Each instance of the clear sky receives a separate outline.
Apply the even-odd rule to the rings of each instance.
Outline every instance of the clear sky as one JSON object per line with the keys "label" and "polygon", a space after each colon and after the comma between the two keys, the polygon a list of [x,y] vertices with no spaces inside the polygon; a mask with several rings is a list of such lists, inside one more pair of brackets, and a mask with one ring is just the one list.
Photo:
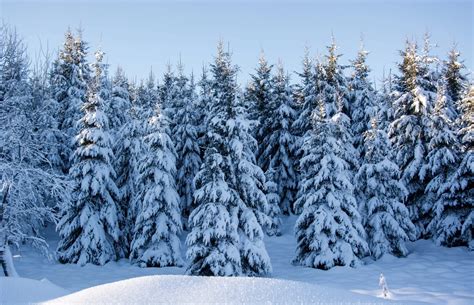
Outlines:
{"label": "clear sky", "polygon": [[101,46],[106,53],[113,70],[120,64],[131,78],[147,76],[150,69],[161,75],[167,63],[175,64],[180,56],[187,70],[200,73],[202,65],[212,60],[218,39],[229,42],[234,61],[241,69],[239,80],[244,83],[256,65],[262,48],[270,62],[277,62],[280,58],[289,71],[299,70],[305,46],[309,46],[312,56],[324,54],[333,34],[343,55],[342,63],[347,64],[356,54],[362,34],[366,48],[370,53],[368,61],[372,68],[374,79],[380,79],[383,71],[394,67],[399,58],[398,50],[404,47],[406,38],[421,40],[426,30],[431,33],[433,42],[439,45],[433,52],[443,58],[455,42],[469,70],[473,70],[474,39],[473,0],[459,0],[431,1],[427,0],[371,1],[364,0],[308,1],[233,0],[217,1],[171,1],[53,0],[0,0],[0,15],[5,22],[15,26],[28,45],[31,55],[37,54],[41,48],[56,51],[61,45],[68,26],[74,29],[82,27],[84,39],[89,42],[91,52]]}

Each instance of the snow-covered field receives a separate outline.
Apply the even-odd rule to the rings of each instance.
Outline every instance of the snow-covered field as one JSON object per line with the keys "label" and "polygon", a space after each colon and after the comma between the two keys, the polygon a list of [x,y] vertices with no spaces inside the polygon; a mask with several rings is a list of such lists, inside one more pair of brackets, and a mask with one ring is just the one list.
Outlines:
{"label": "snow-covered field", "polygon": [[[295,218],[284,221],[283,235],[279,237],[266,237],[265,242],[272,261],[273,269],[272,278],[211,278],[182,276],[185,268],[141,268],[131,265],[125,260],[110,263],[102,267],[90,265],[83,267],[75,265],[63,265],[49,261],[38,253],[25,248],[14,256],[16,267],[21,279],[0,278],[0,304],[22,304],[47,301],[51,304],[77,304],[106,303],[111,304],[202,303],[291,304],[413,304],[421,303],[438,304],[474,304],[474,254],[465,248],[454,248],[450,249],[436,246],[430,241],[420,241],[409,244],[410,255],[406,258],[396,258],[388,255],[376,262],[366,259],[366,264],[356,269],[348,267],[338,267],[325,271],[293,266],[291,262],[295,247],[295,241],[292,230]],[[391,293],[390,300],[383,300],[378,283],[380,273],[384,273]],[[50,233],[49,240],[55,237]],[[57,246],[52,242],[51,247]]]}

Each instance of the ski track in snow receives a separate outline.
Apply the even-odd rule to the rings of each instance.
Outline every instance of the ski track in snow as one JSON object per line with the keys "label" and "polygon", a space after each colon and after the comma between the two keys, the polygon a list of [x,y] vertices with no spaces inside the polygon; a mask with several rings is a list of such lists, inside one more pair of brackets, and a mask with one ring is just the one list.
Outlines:
{"label": "ski track in snow", "polygon": [[[319,302],[327,303],[346,299],[345,295],[359,294],[361,300],[381,300],[370,297],[381,297],[381,290],[378,286],[379,273],[384,273],[391,294],[390,298],[400,304],[413,304],[417,302],[433,304],[474,304],[474,253],[462,247],[450,249],[436,246],[432,241],[423,240],[408,244],[410,252],[407,258],[398,258],[391,256],[385,256],[377,262],[365,258],[365,265],[357,268],[343,267],[336,267],[327,271],[291,265],[296,245],[296,241],[293,234],[293,227],[296,216],[283,220],[282,237],[265,237],[265,243],[273,265],[272,279],[289,280],[286,286],[280,281],[264,283],[263,287],[276,285],[274,292],[287,289],[299,291],[296,284],[290,281],[303,282],[301,287],[322,287],[306,297],[311,298],[324,292],[325,298],[320,298]],[[50,261],[37,252],[25,247],[19,252],[14,252],[14,259],[17,271],[21,277],[40,280],[47,284],[60,286],[51,288],[50,298],[61,296],[67,292],[71,293],[99,285],[150,275],[183,275],[185,268],[170,267],[164,268],[141,268],[131,265],[127,259],[109,263],[104,266],[87,265],[83,267],[71,264],[65,265]],[[149,283],[149,277],[143,279],[143,290],[158,284],[178,294],[187,290],[186,286],[178,287],[172,287],[166,284],[166,278],[175,279],[170,283],[179,282],[173,277],[158,277],[155,284]],[[244,281],[237,284],[228,286],[216,285],[223,288],[221,293],[213,292],[212,296],[216,301],[219,296],[228,298],[233,286],[239,291],[246,287]],[[252,297],[240,299],[245,303],[257,301],[260,305],[263,299],[271,300],[272,290],[264,289],[261,294],[257,293]],[[203,285],[210,299],[209,282],[196,282],[196,277],[188,277],[193,289],[197,285]],[[56,232],[49,232],[48,237],[52,250],[56,248],[57,240]],[[47,290],[42,297],[30,298],[31,302],[46,301]],[[338,298],[330,298],[328,292],[336,293]],[[303,299],[290,299],[301,305]],[[205,302],[205,299],[196,297],[195,302]],[[248,287],[254,287],[255,283],[246,281]],[[28,300],[24,294],[18,300]],[[9,288],[11,297],[16,291]],[[185,248],[183,244],[182,249],[184,258]],[[110,289],[117,289],[121,284]],[[317,286],[306,286],[311,283]],[[187,299],[177,298],[176,301]]]}

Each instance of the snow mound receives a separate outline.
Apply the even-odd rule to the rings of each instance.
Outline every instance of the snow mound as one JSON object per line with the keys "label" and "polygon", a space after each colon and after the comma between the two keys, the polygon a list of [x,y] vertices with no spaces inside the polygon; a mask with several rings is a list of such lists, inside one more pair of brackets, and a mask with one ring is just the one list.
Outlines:
{"label": "snow mound", "polygon": [[202,277],[171,275],[158,275],[135,278],[98,286],[87,289],[43,303],[51,305],[56,304],[60,305],[67,304],[202,304],[270,304],[368,304],[388,304],[392,302],[368,296],[356,294],[341,290],[300,282],[267,278],[219,277]]}
{"label": "snow mound", "polygon": [[0,277],[0,305],[16,305],[36,303],[60,297],[69,293],[69,291],[57,286],[46,279],[41,280],[37,280],[15,277]]}

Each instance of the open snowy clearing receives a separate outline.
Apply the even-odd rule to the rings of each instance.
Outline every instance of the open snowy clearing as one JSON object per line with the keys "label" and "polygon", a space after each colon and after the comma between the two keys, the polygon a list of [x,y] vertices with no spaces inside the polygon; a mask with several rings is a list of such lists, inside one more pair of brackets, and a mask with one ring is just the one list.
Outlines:
{"label": "open snowy clearing", "polygon": [[[293,225],[296,218],[292,217],[284,221],[283,235],[279,237],[266,237],[265,242],[272,261],[273,269],[272,279],[262,278],[214,278],[179,276],[156,276],[152,277],[148,275],[183,275],[185,268],[141,268],[131,265],[125,260],[109,263],[102,267],[87,264],[84,268],[76,265],[63,265],[49,261],[36,252],[26,249],[16,254],[14,258],[18,273],[23,277],[43,281],[33,281],[26,279],[1,279],[2,295],[1,304],[25,304],[29,302],[39,302],[51,300],[55,304],[69,304],[73,301],[77,304],[96,302],[130,303],[133,299],[140,303],[158,303],[162,300],[167,303],[219,303],[242,302],[264,304],[268,302],[279,303],[340,304],[361,302],[382,304],[387,301],[381,297],[381,290],[378,286],[378,279],[381,272],[385,275],[391,294],[391,301],[400,304],[426,303],[431,304],[474,304],[474,254],[465,248],[450,248],[438,247],[430,241],[419,241],[409,244],[410,255],[406,258],[397,258],[387,255],[377,262],[367,259],[365,265],[355,269],[348,267],[337,267],[327,271],[293,266],[291,262],[296,244],[293,234]],[[55,239],[52,232],[48,240]],[[71,294],[59,299],[55,299],[67,294]],[[52,250],[57,245],[52,243]]]}

